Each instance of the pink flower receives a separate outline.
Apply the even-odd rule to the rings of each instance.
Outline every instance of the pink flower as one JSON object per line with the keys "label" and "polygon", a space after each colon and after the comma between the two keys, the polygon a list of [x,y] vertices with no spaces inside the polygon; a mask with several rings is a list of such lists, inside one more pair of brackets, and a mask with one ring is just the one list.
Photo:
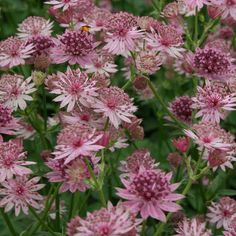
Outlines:
{"label": "pink flower", "polygon": [[1,182],[2,188],[0,188],[0,195],[4,196],[0,201],[0,207],[4,207],[5,205],[5,212],[6,212],[10,211],[14,206],[15,210],[15,215],[18,216],[21,210],[22,209],[25,214],[28,214],[28,210],[29,206],[34,207],[32,208],[40,209],[41,207],[40,203],[43,199],[43,198],[37,191],[43,188],[45,184],[36,184],[40,181],[40,177],[35,177],[29,180],[27,176],[18,177],[14,178],[16,179],[11,179],[7,181]]}
{"label": "pink flower", "polygon": [[[53,100],[61,103],[60,106],[62,108],[66,106],[67,106],[67,110],[68,112],[73,110],[76,106],[81,107],[81,105],[85,106],[89,106],[89,105],[93,100],[94,97],[98,96],[97,90],[99,89],[95,87],[96,82],[94,81],[89,80],[88,76],[84,73],[79,70],[73,70],[72,71],[70,67],[68,67],[66,73],[58,72],[57,75],[53,75],[52,79],[53,87],[51,92],[50,93],[59,95]],[[57,79],[53,82],[54,78],[53,76]]]}
{"label": "pink flower", "polygon": [[192,108],[200,110],[195,114],[196,118],[197,118],[201,117],[203,122],[207,122],[220,123],[220,120],[225,118],[226,114],[230,111],[235,110],[236,104],[236,93],[231,93],[226,85],[221,83],[213,83],[207,82],[205,86],[203,87],[204,88],[198,87],[198,92],[196,96],[192,99],[193,101]]}
{"label": "pink flower", "polygon": [[157,33],[153,30],[152,29],[152,33],[147,34],[146,41],[147,41],[147,45],[153,49],[162,52],[164,52],[173,57],[182,57],[182,53],[186,50],[182,48],[183,42],[182,36],[176,29],[176,28],[170,25],[161,25],[158,27],[158,31]]}
{"label": "pink flower", "polygon": [[124,204],[134,213],[140,212],[142,218],[145,219],[149,217],[149,216],[166,223],[166,217],[163,211],[170,212],[177,212],[181,207],[173,202],[184,198],[184,196],[180,194],[172,193],[177,189],[180,184],[171,184],[170,181],[172,176],[172,172],[167,174],[159,170],[155,169],[151,170],[147,170],[143,168],[140,168],[139,173],[131,174],[127,177],[121,177],[121,180],[125,187],[125,189],[117,188],[117,195],[125,200]]}
{"label": "pink flower", "polygon": [[48,0],[50,1],[46,1],[45,3],[51,5],[53,5],[53,8],[56,9],[62,8],[63,11],[65,11],[72,7],[75,7],[77,5],[78,1],[79,0]]}
{"label": "pink flower", "polygon": [[232,17],[235,21],[236,19],[236,1],[234,0],[211,0],[211,3],[217,8],[220,13],[221,18],[226,19],[224,18]]}
{"label": "pink flower", "polygon": [[138,149],[135,151],[129,156],[127,158],[125,161],[121,161],[121,165],[119,169],[123,172],[128,173],[138,174],[141,167],[147,170],[150,170],[159,165],[154,163],[156,162],[152,159],[150,152],[146,149]]}
{"label": "pink flower", "polygon": [[28,165],[35,164],[35,162],[25,161],[26,157],[26,153],[24,152],[23,151],[23,143],[19,140],[15,139],[17,140],[11,140],[7,142],[0,142],[0,154],[1,152],[0,159],[0,183],[8,179],[12,179],[14,175],[15,176],[21,176],[29,174],[33,173],[32,172],[29,168],[23,167]]}
{"label": "pink flower", "polygon": [[174,147],[178,150],[183,153],[187,152],[187,149],[188,151],[190,145],[190,141],[188,137],[180,137],[178,138],[173,140],[173,142],[172,142]]}
{"label": "pink flower", "polygon": [[55,155],[56,159],[63,159],[65,164],[67,164],[81,155],[86,156],[90,156],[104,147],[101,146],[96,144],[98,141],[102,136],[97,133],[96,130],[86,125],[80,124],[78,123],[73,125],[69,125],[62,129],[57,138],[57,144],[55,148],[55,150],[53,154]]}
{"label": "pink flower", "polygon": [[212,236],[212,234],[211,230],[206,228],[206,224],[205,222],[201,222],[199,219],[195,218],[190,219],[184,218],[184,220],[178,224],[178,229],[177,227],[175,236]]}
{"label": "pink flower", "polygon": [[193,55],[192,62],[193,66],[196,71],[198,75],[211,80],[227,80],[233,73],[233,67],[234,69],[232,62],[233,60],[230,55],[217,48],[207,47],[202,48],[204,49],[197,48],[195,54]]}
{"label": "pink flower", "polygon": [[129,210],[122,203],[118,203],[118,206],[113,206],[109,201],[107,208],[102,208],[93,212],[94,213],[88,213],[86,219],[81,218],[77,220],[77,228],[76,232],[73,236],[85,236],[83,235],[89,236],[110,235],[110,236],[114,235],[125,236],[138,235],[139,227],[141,220],[139,219],[135,219],[135,215],[129,212]]}
{"label": "pink flower", "polygon": [[32,44],[27,44],[26,41],[24,41],[15,37],[11,37],[3,41],[0,41],[0,67],[12,68],[12,67],[20,65],[25,64],[25,60],[31,57],[31,54],[34,52]]}
{"label": "pink flower", "polygon": [[67,30],[64,34],[60,36],[59,35],[57,39],[54,39],[54,43],[55,45],[52,49],[52,53],[51,57],[52,57],[54,63],[59,64],[67,62],[70,64],[74,65],[75,64],[79,64],[83,67],[86,65],[91,63],[91,60],[93,56],[93,51],[96,45],[94,44],[93,39],[93,35],[92,35],[88,32],[82,31],[84,30],[73,31]]}
{"label": "pink flower", "polygon": [[112,87],[108,88],[104,88],[100,90],[99,91],[99,96],[92,105],[95,110],[93,111],[100,113],[102,113],[104,117],[108,117],[110,121],[114,126],[116,128],[118,128],[122,121],[124,121],[128,123],[132,123],[131,122],[130,118],[135,116],[133,114],[137,109],[133,104],[133,99],[129,98],[128,94],[127,94],[121,89],[117,87]]}
{"label": "pink flower", "polygon": [[197,9],[198,11],[202,8],[203,8],[204,5],[209,5],[209,0],[185,0],[185,4],[191,9]]}
{"label": "pink flower", "polygon": [[76,159],[65,165],[62,160],[60,160],[50,159],[47,163],[48,167],[53,170],[46,175],[50,182],[61,182],[63,183],[60,188],[59,192],[64,192],[69,191],[73,193],[77,191],[85,192],[89,187],[90,187],[88,183],[91,177],[86,163],[85,162],[85,158],[90,162],[93,167],[95,174],[98,173],[99,168],[97,164],[100,159],[97,157],[90,157],[92,158],[84,157],[80,157]]}
{"label": "pink flower", "polygon": [[229,228],[228,227],[227,231],[222,232],[224,233],[224,236],[235,236],[236,234],[236,215],[231,221]]}
{"label": "pink flower", "polygon": [[3,134],[14,135],[16,130],[19,128],[18,119],[14,118],[12,114],[13,110],[7,107],[2,104],[0,104],[0,115],[1,113],[0,120],[0,134]]}
{"label": "pink flower", "polygon": [[23,22],[19,24],[18,29],[17,29],[19,33],[18,32],[18,37],[22,39],[29,39],[36,36],[50,36],[52,32],[53,23],[41,17],[35,16],[29,16],[31,17],[27,17]]}
{"label": "pink flower", "polygon": [[217,202],[213,202],[212,201],[211,206],[208,207],[209,212],[207,215],[208,218],[210,223],[216,224],[216,228],[218,229],[222,227],[225,229],[228,229],[230,224],[231,224],[232,217],[234,217],[236,213],[236,201],[233,199],[229,197],[223,197]]}
{"label": "pink flower", "polygon": [[31,101],[34,99],[28,94],[30,94],[37,90],[34,88],[34,84],[35,83],[31,82],[31,77],[30,77],[25,80],[24,81],[22,76],[18,75],[3,74],[0,78],[0,102],[13,109],[13,110],[17,110],[19,106],[20,110],[24,110],[27,106],[26,101]]}
{"label": "pink flower", "polygon": [[109,52],[116,55],[122,55],[126,57],[130,56],[130,51],[134,51],[136,46],[137,40],[142,38],[143,34],[141,30],[137,30],[137,22],[134,16],[128,13],[124,12],[120,12],[111,15],[110,18],[107,19],[106,32],[105,42],[107,43],[104,48],[105,49]]}

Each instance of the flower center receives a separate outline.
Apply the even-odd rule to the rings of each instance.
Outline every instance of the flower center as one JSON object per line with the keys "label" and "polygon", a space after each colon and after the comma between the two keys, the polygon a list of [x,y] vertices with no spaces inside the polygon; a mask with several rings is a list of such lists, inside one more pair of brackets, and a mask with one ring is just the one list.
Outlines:
{"label": "flower center", "polygon": [[25,192],[25,190],[23,186],[18,186],[16,189],[16,194],[20,196],[22,196]]}

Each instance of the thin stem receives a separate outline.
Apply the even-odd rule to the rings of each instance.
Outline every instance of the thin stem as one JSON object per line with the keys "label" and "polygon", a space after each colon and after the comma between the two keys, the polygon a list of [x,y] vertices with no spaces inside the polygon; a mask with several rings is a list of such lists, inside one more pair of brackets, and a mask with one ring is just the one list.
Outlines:
{"label": "thin stem", "polygon": [[46,99],[46,97],[45,86],[43,85],[42,84],[42,88],[43,102],[43,111],[44,125],[44,130],[47,131],[47,117],[48,119],[47,114]]}
{"label": "thin stem", "polygon": [[3,218],[8,228],[11,233],[12,236],[16,236],[18,235],[13,226],[8,216],[1,207],[0,210],[0,211]]}
{"label": "thin stem", "polygon": [[60,198],[59,194],[57,194],[56,199],[56,226],[57,230],[60,230]]}
{"label": "thin stem", "polygon": [[72,217],[73,213],[74,200],[75,198],[75,193],[72,193],[71,196],[70,205],[68,217],[69,217],[69,221]]}
{"label": "thin stem", "polygon": [[197,42],[198,38],[198,8],[196,7],[195,13],[195,17],[194,32],[194,41]]}

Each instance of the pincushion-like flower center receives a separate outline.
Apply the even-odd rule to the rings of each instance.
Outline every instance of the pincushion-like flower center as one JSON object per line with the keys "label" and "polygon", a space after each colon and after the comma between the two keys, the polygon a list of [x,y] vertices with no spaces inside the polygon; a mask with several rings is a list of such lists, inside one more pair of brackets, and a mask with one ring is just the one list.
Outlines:
{"label": "pincushion-like flower center", "polygon": [[226,162],[226,153],[223,151],[219,150],[215,150],[213,151],[209,154],[208,161],[210,166],[212,167],[216,167],[221,165]]}
{"label": "pincushion-like flower center", "polygon": [[6,108],[0,105],[0,115],[1,113],[0,118],[0,127],[4,127],[6,124],[10,123],[10,122],[12,119],[11,112],[9,108]]}
{"label": "pincushion-like flower center", "polygon": [[73,144],[74,147],[78,148],[82,146],[83,146],[84,143],[82,139],[78,139],[74,141]]}
{"label": "pincushion-like flower center", "polygon": [[70,93],[72,94],[76,94],[80,92],[82,88],[82,87],[80,82],[75,82],[71,85],[70,89]]}
{"label": "pincushion-like flower center", "polygon": [[3,164],[5,168],[6,166],[8,168],[12,166],[14,158],[12,157],[14,156],[9,155],[5,157],[4,158]]}
{"label": "pincushion-like flower center", "polygon": [[207,102],[210,107],[216,107],[220,105],[219,103],[220,99],[219,96],[216,95],[214,96],[215,95],[207,97]]}
{"label": "pincushion-like flower center", "polygon": [[116,100],[115,99],[111,99],[107,101],[107,107],[113,110],[116,108],[117,104]]}
{"label": "pincushion-like flower center", "polygon": [[25,191],[25,188],[24,187],[20,185],[19,187],[18,185],[15,191],[18,196],[20,196],[24,195]]}

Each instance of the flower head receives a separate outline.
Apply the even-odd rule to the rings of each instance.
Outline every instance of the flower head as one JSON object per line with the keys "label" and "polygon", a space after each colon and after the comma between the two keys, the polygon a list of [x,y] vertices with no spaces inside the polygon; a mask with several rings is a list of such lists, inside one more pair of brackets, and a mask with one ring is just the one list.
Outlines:
{"label": "flower head", "polygon": [[95,46],[94,44],[93,37],[90,33],[82,30],[74,31],[67,30],[63,35],[58,36],[58,38],[53,40],[55,45],[52,49],[52,55],[51,55],[54,63],[59,64],[63,63],[68,62],[73,65],[75,64],[79,64],[82,66],[84,66],[90,63],[92,58],[93,50]]}
{"label": "flower head", "polygon": [[51,5],[52,5],[54,9],[58,9],[62,8],[63,11],[67,10],[72,7],[72,8],[76,6],[78,2],[78,0],[50,0],[44,3]]}
{"label": "flower head", "polygon": [[205,78],[213,80],[225,80],[229,78],[232,74],[233,70],[232,59],[229,55],[216,48],[204,47],[206,48],[200,49],[202,48],[198,48],[193,56],[192,62],[194,68],[199,76],[205,77]]}
{"label": "flower head", "polygon": [[97,151],[98,151],[104,147],[101,146],[96,144],[98,141],[102,136],[97,133],[95,129],[94,129],[89,126],[77,123],[78,124],[69,125],[62,129],[57,138],[57,144],[55,148],[55,150],[53,154],[55,155],[56,159],[63,159],[65,164],[67,164],[81,155],[86,156],[90,156]]}
{"label": "flower head", "polygon": [[199,87],[198,88],[198,92],[196,96],[192,99],[193,101],[192,108],[200,110],[196,113],[196,118],[197,118],[201,117],[203,122],[208,122],[219,123],[221,119],[224,119],[226,115],[229,111],[234,110],[236,106],[236,94],[230,92],[228,87],[225,84],[221,83],[209,83],[209,81],[203,88]]}
{"label": "flower head", "polygon": [[32,53],[34,52],[33,45],[31,44],[27,44],[27,42],[15,37],[11,37],[3,41],[0,41],[0,67],[12,68],[12,67],[20,65],[25,64],[25,60],[31,57]]}
{"label": "flower head", "polygon": [[23,21],[23,22],[19,24],[18,29],[18,37],[22,39],[29,39],[36,36],[50,36],[52,31],[53,23],[41,17],[35,16],[31,16],[27,18]]}
{"label": "flower head", "polygon": [[181,200],[184,196],[180,194],[172,193],[177,189],[180,184],[171,184],[170,181],[172,176],[172,172],[167,174],[161,171],[156,169],[148,170],[140,168],[139,173],[131,174],[127,177],[121,177],[121,180],[125,187],[125,189],[117,188],[117,195],[126,200],[124,203],[132,212],[140,212],[142,218],[145,219],[149,217],[149,216],[164,222],[166,221],[166,217],[163,211],[170,212],[174,212],[178,211],[181,207],[172,201]]}
{"label": "flower head", "polygon": [[211,206],[208,207],[209,212],[207,215],[208,218],[211,223],[216,224],[216,227],[217,229],[223,227],[224,229],[228,229],[230,224],[231,224],[232,217],[234,217],[236,213],[236,201],[233,199],[229,197],[223,197],[217,202],[212,202]]}
{"label": "flower head", "polygon": [[31,77],[30,77],[25,80],[24,81],[22,76],[18,75],[3,74],[0,78],[0,102],[16,111],[18,107],[23,110],[27,107],[26,101],[31,101],[34,99],[28,94],[30,94],[37,90],[34,88],[34,84],[35,83],[31,82]]}
{"label": "flower head", "polygon": [[212,234],[211,230],[206,228],[206,224],[205,222],[201,222],[199,219],[195,218],[190,219],[184,218],[184,220],[178,224],[178,229],[177,227],[175,236],[211,236]]}
{"label": "flower head", "polygon": [[159,52],[164,52],[173,57],[182,57],[182,52],[185,50],[182,48],[183,42],[182,35],[178,32],[174,26],[168,25],[161,25],[158,27],[158,31],[157,33],[153,30],[152,29],[152,33],[148,34],[146,38],[149,47],[150,47],[154,50],[161,51]]}
{"label": "flower head", "polygon": [[72,111],[76,106],[81,107],[81,105],[85,106],[89,106],[90,102],[92,102],[94,97],[95,97],[99,94],[96,91],[99,89],[95,87],[96,82],[94,81],[89,80],[88,76],[84,73],[79,70],[73,70],[72,71],[70,67],[68,67],[66,73],[59,72],[55,75],[51,76],[52,82],[52,88],[51,93],[59,95],[54,99],[54,101],[62,103],[60,105],[61,108],[67,106],[67,111]]}
{"label": "flower head", "polygon": [[128,209],[119,202],[117,206],[113,206],[109,201],[107,208],[102,208],[92,213],[88,213],[86,219],[81,218],[76,222],[78,223],[76,232],[73,236],[84,236],[82,235],[91,236],[100,236],[105,235],[109,236],[116,235],[124,236],[129,235],[137,235],[138,231],[138,227],[142,221],[134,218],[136,217],[131,213],[130,213]]}
{"label": "flower head", "polygon": [[116,128],[118,128],[122,121],[124,121],[128,123],[132,123],[131,122],[130,118],[135,116],[133,114],[137,109],[133,104],[132,99],[121,89],[117,87],[111,87],[109,88],[104,88],[99,91],[99,96],[95,101],[93,105],[94,109],[95,107],[95,112],[102,113],[104,117],[108,117],[110,121],[115,127]]}
{"label": "flower head", "polygon": [[228,229],[226,229],[228,230],[223,232],[224,234],[224,236],[235,236],[236,234],[236,216],[234,217],[232,218],[234,219],[232,219]]}
{"label": "flower head", "polygon": [[32,208],[40,209],[41,207],[40,203],[43,199],[43,198],[37,191],[43,188],[45,184],[38,184],[38,183],[40,179],[39,177],[35,177],[29,180],[27,176],[23,176],[21,177],[17,176],[15,179],[11,179],[3,182],[1,183],[2,187],[1,189],[0,187],[0,193],[3,197],[0,201],[0,207],[4,207],[5,205],[5,210],[6,212],[10,211],[14,206],[15,210],[15,215],[18,216],[21,210],[26,214],[28,214],[28,210],[29,206],[34,207]]}

